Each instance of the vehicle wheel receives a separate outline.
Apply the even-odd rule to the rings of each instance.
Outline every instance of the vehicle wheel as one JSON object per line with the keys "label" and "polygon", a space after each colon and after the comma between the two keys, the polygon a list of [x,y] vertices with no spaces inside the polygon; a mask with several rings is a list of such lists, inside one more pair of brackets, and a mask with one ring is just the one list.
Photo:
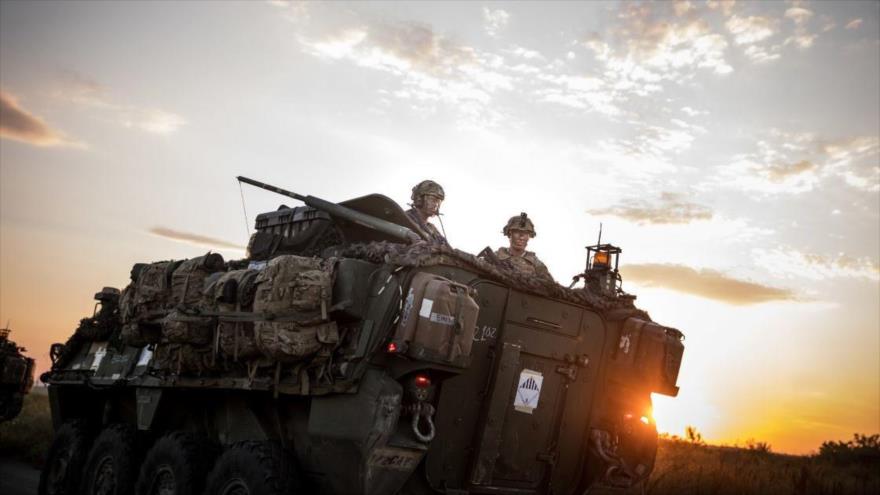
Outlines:
{"label": "vehicle wheel", "polygon": [[136,471],[136,437],[134,429],[130,425],[120,424],[114,424],[105,428],[96,439],[90,451],[83,474],[81,495],[127,495],[132,493]]}
{"label": "vehicle wheel", "polygon": [[295,476],[290,460],[279,445],[271,442],[256,442],[250,441],[233,445],[219,458],[207,481],[206,495],[286,495],[294,493]]}
{"label": "vehicle wheel", "polygon": [[85,421],[80,420],[72,420],[64,423],[56,432],[48,453],[46,462],[41,472],[38,491],[38,495],[76,495],[80,476],[88,453],[88,443],[90,439]]}
{"label": "vehicle wheel", "polygon": [[201,493],[207,473],[213,459],[212,454],[204,441],[195,435],[187,432],[172,432],[159,439],[148,452],[141,467],[135,490],[136,495],[197,495]]}
{"label": "vehicle wheel", "polygon": [[24,394],[17,392],[8,392],[0,396],[0,421],[7,421],[15,418],[21,411],[23,404]]}

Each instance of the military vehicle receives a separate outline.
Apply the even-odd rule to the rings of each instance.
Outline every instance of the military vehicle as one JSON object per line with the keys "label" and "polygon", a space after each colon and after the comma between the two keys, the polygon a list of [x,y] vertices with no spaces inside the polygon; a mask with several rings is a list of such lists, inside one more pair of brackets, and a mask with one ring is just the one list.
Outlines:
{"label": "military vehicle", "polygon": [[589,247],[584,288],[570,288],[520,274],[509,265],[436,244],[388,197],[372,194],[336,204],[242,178],[238,180],[303,201],[306,205],[259,214],[245,259],[226,261],[214,253],[188,260],[136,264],[131,272],[131,284],[121,292],[107,288],[95,296],[101,308],[83,322],[68,343],[52,345],[53,368],[41,377],[47,383],[56,433],[40,482],[40,494],[386,494],[580,494],[594,487],[628,488],[646,480],[653,467],[658,435],[651,414],[651,393],[674,395],[683,349],[681,332],[654,323],[621,288],[616,263],[621,250],[605,243]]}
{"label": "military vehicle", "polygon": [[0,329],[0,422],[13,419],[20,413],[23,403],[24,397],[30,390],[33,385],[34,365],[34,360],[24,355],[25,349],[9,339],[11,331],[8,324],[5,328]]}

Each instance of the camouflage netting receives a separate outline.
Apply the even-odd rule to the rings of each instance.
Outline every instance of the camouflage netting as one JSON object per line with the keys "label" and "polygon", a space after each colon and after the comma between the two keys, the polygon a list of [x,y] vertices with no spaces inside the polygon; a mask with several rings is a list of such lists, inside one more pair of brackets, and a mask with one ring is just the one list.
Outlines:
{"label": "camouflage netting", "polygon": [[333,248],[323,253],[327,256],[356,258],[375,263],[385,263],[396,266],[421,267],[440,265],[455,266],[477,272],[486,278],[529,293],[561,300],[593,308],[604,312],[621,311],[649,319],[647,313],[635,307],[632,296],[624,296],[613,298],[579,289],[570,289],[550,281],[520,273],[509,263],[503,261],[497,265],[469,253],[445,246],[422,243],[411,245],[383,242],[376,242],[367,244],[355,244],[343,247]]}

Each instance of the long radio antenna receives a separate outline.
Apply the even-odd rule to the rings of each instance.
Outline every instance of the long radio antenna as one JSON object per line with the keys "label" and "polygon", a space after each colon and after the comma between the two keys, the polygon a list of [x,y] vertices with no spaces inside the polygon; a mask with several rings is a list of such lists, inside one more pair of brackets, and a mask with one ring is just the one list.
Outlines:
{"label": "long radio antenna", "polygon": [[603,225],[601,221],[600,223],[600,226],[597,243],[597,246],[601,244],[602,230]]}
{"label": "long radio antenna", "polygon": [[244,220],[246,232],[246,237],[249,238],[250,236],[250,230],[248,217],[246,209],[245,200],[243,193],[242,181],[238,180],[238,184],[240,189],[240,193],[242,205],[244,216]]}

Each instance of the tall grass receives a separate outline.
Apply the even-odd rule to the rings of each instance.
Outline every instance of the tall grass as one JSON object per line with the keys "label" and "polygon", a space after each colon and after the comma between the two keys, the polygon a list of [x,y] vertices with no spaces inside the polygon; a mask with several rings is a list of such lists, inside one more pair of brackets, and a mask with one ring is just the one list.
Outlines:
{"label": "tall grass", "polygon": [[736,495],[740,494],[819,495],[874,495],[880,493],[880,465],[857,463],[841,465],[830,462],[820,457],[796,456],[772,453],[768,444],[761,442],[752,442],[744,448],[708,445],[679,439],[665,438],[660,441],[655,468],[644,492],[653,495],[682,494],[699,494]]}
{"label": "tall grass", "polygon": [[40,466],[45,460],[46,454],[52,439],[53,431],[48,396],[44,390],[33,389],[34,391],[26,396],[21,413],[15,418],[0,424],[0,457],[14,458]]}

